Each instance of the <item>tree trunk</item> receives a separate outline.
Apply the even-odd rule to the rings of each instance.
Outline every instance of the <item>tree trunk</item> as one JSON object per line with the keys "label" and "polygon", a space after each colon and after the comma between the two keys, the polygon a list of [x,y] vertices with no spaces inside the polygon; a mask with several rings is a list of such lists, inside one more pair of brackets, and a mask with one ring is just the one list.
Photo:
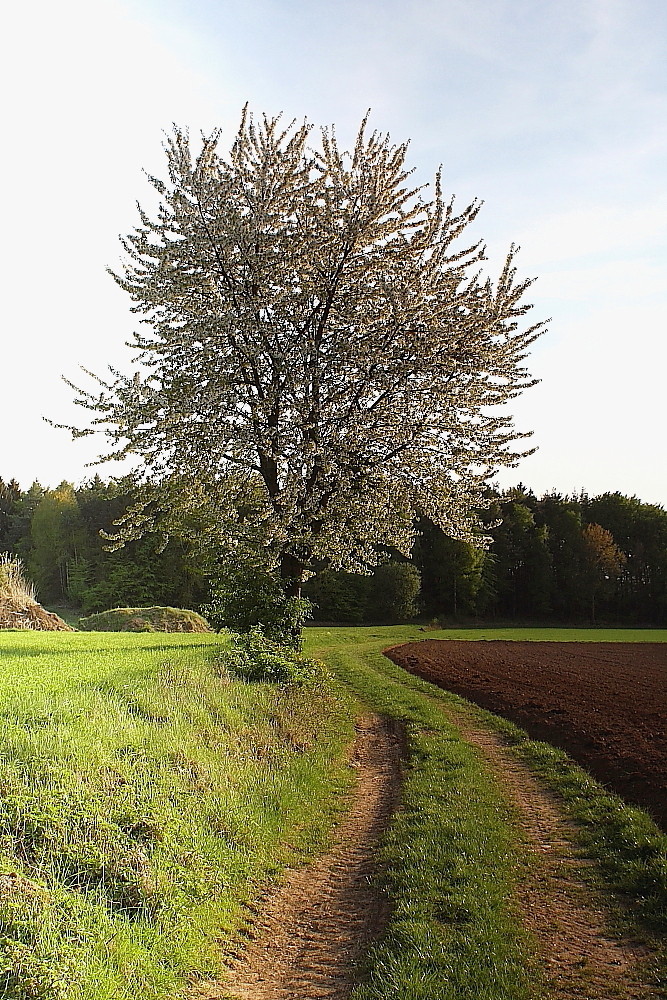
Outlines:
{"label": "tree trunk", "polygon": [[288,554],[283,554],[281,558],[280,569],[281,584],[287,597],[291,597],[300,598],[303,579],[304,569],[303,564],[293,556]]}

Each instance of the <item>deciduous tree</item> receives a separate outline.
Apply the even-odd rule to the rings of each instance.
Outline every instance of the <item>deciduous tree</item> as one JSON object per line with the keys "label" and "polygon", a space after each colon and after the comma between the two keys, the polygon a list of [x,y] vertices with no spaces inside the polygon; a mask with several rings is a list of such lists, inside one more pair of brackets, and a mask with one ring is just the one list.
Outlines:
{"label": "deciduous tree", "polygon": [[[333,128],[323,128],[318,148],[311,148],[312,125],[282,125],[279,117],[256,120],[245,110],[228,158],[219,153],[219,131],[205,138],[195,153],[185,132],[176,128],[166,141],[168,180],[149,178],[161,201],[154,216],[140,209],[140,226],[122,242],[127,256],[115,280],[127,291],[145,328],[134,340],[140,366],[132,378],[114,371],[94,392],[79,391],[78,401],[94,413],[92,429],[105,429],[114,455],[140,454],[147,480],[174,474],[214,483],[233,468],[262,499],[256,513],[268,562],[279,569],[288,593],[296,594],[306,568],[325,559],[333,568],[362,569],[376,564],[388,545],[409,553],[416,509],[452,536],[471,539],[490,470],[516,462],[518,435],[508,414],[497,409],[532,383],[522,363],[542,324],[523,326],[529,280],[517,280],[512,247],[495,285],[478,271],[485,247],[458,241],[479,213],[477,201],[457,213],[442,193],[439,173],[431,195],[410,185],[406,143],[398,145],[362,125],[351,153],[341,151]],[[227,536],[220,543],[233,549],[234,517],[222,520]]]}
{"label": "deciduous tree", "polygon": [[585,571],[583,579],[590,602],[591,620],[595,623],[596,603],[596,598],[621,572],[627,560],[625,555],[615,542],[611,532],[595,523],[590,523],[585,526],[582,533],[586,560]]}

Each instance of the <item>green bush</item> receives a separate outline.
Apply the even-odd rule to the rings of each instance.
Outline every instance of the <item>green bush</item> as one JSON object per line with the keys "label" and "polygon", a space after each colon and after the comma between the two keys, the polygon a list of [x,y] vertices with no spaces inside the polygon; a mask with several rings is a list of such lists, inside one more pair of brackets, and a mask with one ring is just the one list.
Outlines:
{"label": "green bush", "polygon": [[272,641],[257,627],[244,634],[233,635],[231,649],[222,651],[217,657],[217,663],[222,669],[252,681],[264,681],[282,684],[311,685],[325,680],[327,676],[326,667],[318,660],[304,657],[291,646]]}
{"label": "green bush", "polygon": [[270,573],[254,568],[242,568],[219,579],[211,587],[212,597],[210,603],[200,609],[217,632],[226,627],[236,633],[245,633],[251,630],[260,631],[273,643],[290,645],[297,650],[301,649],[302,631],[305,622],[312,614],[312,603],[307,599],[290,597],[285,594],[278,579]]}

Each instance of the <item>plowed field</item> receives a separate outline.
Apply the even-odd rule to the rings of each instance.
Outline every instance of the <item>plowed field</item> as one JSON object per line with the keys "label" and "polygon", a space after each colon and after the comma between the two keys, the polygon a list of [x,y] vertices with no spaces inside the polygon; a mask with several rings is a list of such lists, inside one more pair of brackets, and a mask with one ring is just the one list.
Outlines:
{"label": "plowed field", "polygon": [[667,644],[426,640],[389,649],[386,654],[400,666],[491,711],[514,721],[534,737],[562,748],[600,780],[628,801],[644,807],[667,831]]}

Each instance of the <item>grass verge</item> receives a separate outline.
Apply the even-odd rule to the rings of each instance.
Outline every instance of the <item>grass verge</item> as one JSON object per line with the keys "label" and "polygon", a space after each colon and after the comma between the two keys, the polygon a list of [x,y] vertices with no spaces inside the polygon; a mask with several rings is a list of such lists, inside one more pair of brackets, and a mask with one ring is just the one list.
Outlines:
{"label": "grass verge", "polygon": [[8,632],[0,635],[0,718],[3,734],[0,761],[0,994],[18,1000],[121,1000],[174,997],[191,980],[220,973],[219,939],[243,921],[242,903],[287,862],[305,858],[325,845],[341,791],[350,780],[343,753],[353,734],[349,708],[330,692],[232,680],[216,669],[214,655],[223,641],[220,636]]}

